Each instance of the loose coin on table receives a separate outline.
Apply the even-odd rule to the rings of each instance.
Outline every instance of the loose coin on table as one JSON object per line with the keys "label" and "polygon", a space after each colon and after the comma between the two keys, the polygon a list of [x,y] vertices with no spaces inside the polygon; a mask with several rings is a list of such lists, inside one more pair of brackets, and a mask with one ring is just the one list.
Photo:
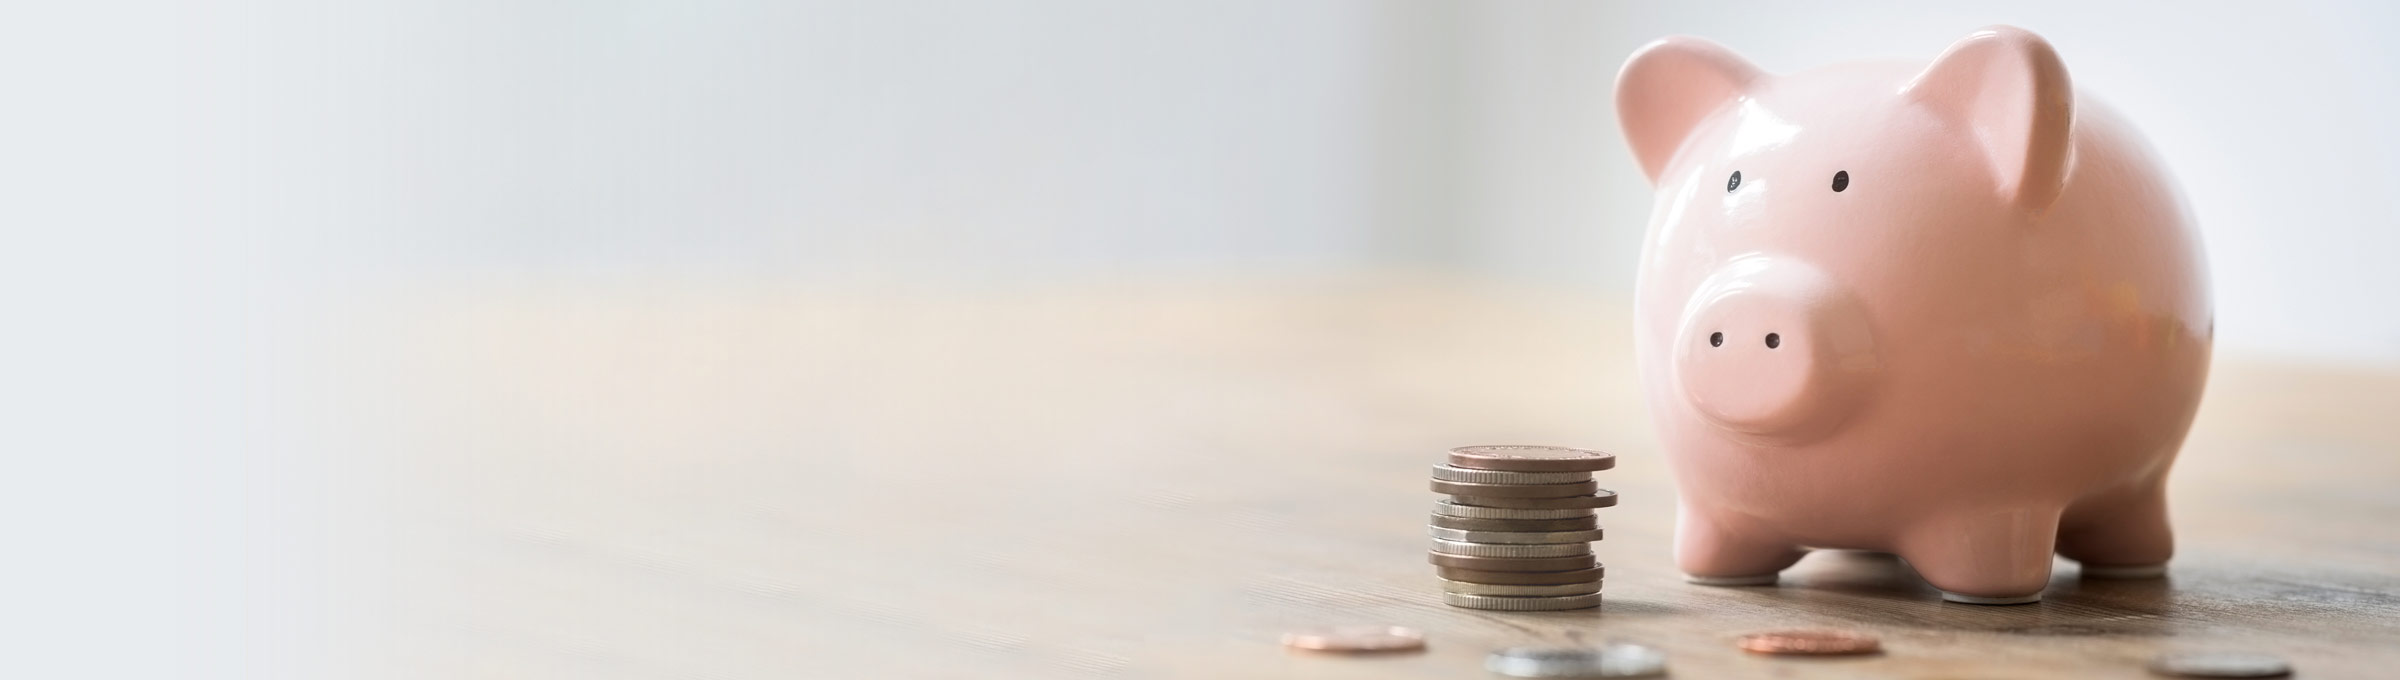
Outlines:
{"label": "loose coin on table", "polygon": [[1457,496],[1499,497],[1510,498],[1555,498],[1593,495],[1599,490],[1594,480],[1576,482],[1549,484],[1492,484],[1450,481],[1435,479],[1430,481],[1430,487],[1434,492]]}
{"label": "loose coin on table", "polygon": [[1562,557],[1516,558],[1463,556],[1438,553],[1428,553],[1428,561],[1436,566],[1487,571],[1510,572],[1553,572],[1592,568],[1597,564],[1594,556],[1588,555]]}
{"label": "loose coin on table", "polygon": [[1500,470],[1483,470],[1444,465],[1437,465],[1432,468],[1432,478],[1437,480],[1489,484],[1553,484],[1592,481],[1595,476],[1589,472],[1516,472]]}
{"label": "loose coin on table", "polygon": [[1449,500],[1440,500],[1435,503],[1433,513],[1437,515],[1471,519],[1546,520],[1592,518],[1594,514],[1592,508],[1534,508],[1488,507],[1456,503]]}
{"label": "loose coin on table", "polygon": [[1603,532],[1599,529],[1545,532],[1531,531],[1478,531],[1451,529],[1436,525],[1428,527],[1431,536],[1437,539],[1488,544],[1529,544],[1586,543],[1603,539]]}
{"label": "loose coin on table", "polygon": [[1424,635],[1416,629],[1396,626],[1362,625],[1358,626],[1339,626],[1298,631],[1283,635],[1282,642],[1288,647],[1313,651],[1351,653],[1368,653],[1416,650],[1424,647]]}
{"label": "loose coin on table", "polygon": [[1542,497],[1536,498],[1451,495],[1449,502],[1455,506],[1467,506],[1488,508],[1535,509],[1592,509],[1614,506],[1618,500],[1614,491],[1598,488],[1594,494],[1564,497]]}
{"label": "loose coin on table", "polygon": [[1473,583],[1445,580],[1441,583],[1445,593],[1514,597],[1541,597],[1588,594],[1601,592],[1602,582],[1598,580],[1586,582],[1551,585],[1513,585]]}
{"label": "loose coin on table", "polygon": [[1564,532],[1593,530],[1599,527],[1596,516],[1588,515],[1578,518],[1548,520],[1506,519],[1480,519],[1457,517],[1436,514],[1431,516],[1429,523],[1431,527],[1467,531],[1504,532]]}
{"label": "loose coin on table", "polygon": [[1495,544],[1454,541],[1432,538],[1430,548],[1435,553],[1476,557],[1525,558],[1574,557],[1592,555],[1591,546],[1588,542],[1535,544]]}
{"label": "loose coin on table", "polygon": [[1601,603],[1601,595],[1597,593],[1563,596],[1493,596],[1445,592],[1444,597],[1445,604],[1474,609],[1508,611],[1549,611],[1597,608]]}
{"label": "loose coin on table", "polygon": [[2153,673],[2179,677],[2214,678],[2262,678],[2283,677],[2292,674],[2291,666],[2282,659],[2268,654],[2234,651],[2199,651],[2195,652],[2169,652],[2155,657],[2148,667]]}
{"label": "loose coin on table", "polygon": [[1590,472],[1611,469],[1616,461],[1613,455],[1603,452],[1563,447],[1514,445],[1463,446],[1451,450],[1448,457],[1449,466],[1462,468],[1519,472]]}
{"label": "loose coin on table", "polygon": [[1486,658],[1486,670],[1506,676],[1528,678],[1634,678],[1658,676],[1666,671],[1666,657],[1662,651],[1642,645],[1626,643],[1611,643],[1598,647],[1525,648],[1508,648],[1493,653]]}
{"label": "loose coin on table", "polygon": [[1443,580],[1496,585],[1553,585],[1594,582],[1602,580],[1605,575],[1605,566],[1597,565],[1592,568],[1544,572],[1526,572],[1492,571],[1465,568],[1437,567],[1436,575]]}
{"label": "loose coin on table", "polygon": [[1859,632],[1835,630],[1789,630],[1759,633],[1743,636],[1738,643],[1741,649],[1753,653],[1787,655],[1837,655],[1873,653],[1880,651],[1880,643],[1876,637]]}

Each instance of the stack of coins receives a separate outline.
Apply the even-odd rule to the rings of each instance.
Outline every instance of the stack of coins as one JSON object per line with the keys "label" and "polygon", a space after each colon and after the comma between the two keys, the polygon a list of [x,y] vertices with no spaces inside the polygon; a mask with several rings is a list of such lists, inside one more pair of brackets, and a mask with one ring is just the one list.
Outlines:
{"label": "stack of coins", "polygon": [[1448,498],[1436,502],[1429,527],[1433,539],[1430,559],[1443,583],[1446,604],[1473,609],[1521,611],[1582,609],[1598,606],[1604,570],[1594,557],[1590,544],[1603,538],[1594,509],[1616,505],[1617,494],[1597,487],[1592,473],[1614,467],[1614,455],[1597,451],[1547,446],[1471,446],[1450,450],[1446,464],[1433,467],[1431,487]]}

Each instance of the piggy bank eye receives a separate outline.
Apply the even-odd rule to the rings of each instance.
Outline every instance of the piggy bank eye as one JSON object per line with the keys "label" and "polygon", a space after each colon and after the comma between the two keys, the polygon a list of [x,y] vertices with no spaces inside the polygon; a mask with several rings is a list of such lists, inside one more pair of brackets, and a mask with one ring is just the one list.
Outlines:
{"label": "piggy bank eye", "polygon": [[1737,189],[1741,183],[1741,174],[1738,170],[1732,173],[1727,182],[1726,189],[1729,194]]}
{"label": "piggy bank eye", "polygon": [[1832,180],[1832,190],[1836,192],[1840,192],[1845,190],[1849,184],[1849,177],[1846,171],[1837,171]]}

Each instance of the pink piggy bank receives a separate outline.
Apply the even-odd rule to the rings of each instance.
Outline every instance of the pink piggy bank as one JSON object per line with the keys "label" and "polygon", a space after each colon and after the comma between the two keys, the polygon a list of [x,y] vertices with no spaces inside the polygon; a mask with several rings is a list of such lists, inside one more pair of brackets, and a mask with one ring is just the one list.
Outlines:
{"label": "pink piggy bank", "polygon": [[1616,94],[1622,126],[1635,157],[1657,188],[1637,285],[1637,347],[1645,390],[1681,493],[1675,561],[1694,583],[1768,585],[1812,547],[1897,553],[1951,601],[1998,605],[2037,601],[2051,574],[2052,551],[2079,562],[2086,578],[2162,575],[2173,550],[2163,484],[2203,392],[2214,330],[2201,249],[2177,190],[2129,123],[2073,89],[2060,59],[2040,36],[2001,26],[1967,36],[1930,63],[1862,62],[1781,75],[1765,73],[1723,47],[1690,37],[1667,38],[1640,49],[1621,70]]}

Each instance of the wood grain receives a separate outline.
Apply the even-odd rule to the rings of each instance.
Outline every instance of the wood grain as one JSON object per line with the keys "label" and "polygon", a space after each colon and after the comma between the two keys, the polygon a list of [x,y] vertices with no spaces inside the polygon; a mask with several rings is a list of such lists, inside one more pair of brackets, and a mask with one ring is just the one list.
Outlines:
{"label": "wood grain", "polygon": [[[1630,639],[1665,648],[1677,677],[2144,677],[2143,664],[2161,650],[2227,647],[2281,654],[2307,677],[2390,677],[2400,662],[2400,374],[2221,358],[2170,490],[2181,549],[2169,581],[2080,581],[2064,561],[2043,603],[2009,608],[1949,604],[1889,556],[1813,554],[1774,588],[1708,588],[1682,584],[1668,561],[1673,493],[1634,384],[1624,312],[1618,300],[1398,275],[1340,279],[1029,286],[1008,290],[844,290],[750,281],[489,281],[402,293],[349,321],[343,369],[364,376],[355,405],[391,462],[382,478],[395,532],[381,662],[406,677],[1480,677],[1482,656],[1494,647]],[[1426,470],[1446,447],[1473,443],[1551,443],[1614,450],[1620,465],[1601,477],[1625,502],[1603,512],[1606,606],[1582,613],[1489,613],[1444,607],[1425,558]],[[1337,623],[1389,623],[1426,629],[1429,651],[1354,659],[1287,652],[1276,641],[1287,629]],[[1863,658],[1790,660],[1743,655],[1732,644],[1742,633],[1801,625],[1856,628],[1882,635],[1887,653]]]}

